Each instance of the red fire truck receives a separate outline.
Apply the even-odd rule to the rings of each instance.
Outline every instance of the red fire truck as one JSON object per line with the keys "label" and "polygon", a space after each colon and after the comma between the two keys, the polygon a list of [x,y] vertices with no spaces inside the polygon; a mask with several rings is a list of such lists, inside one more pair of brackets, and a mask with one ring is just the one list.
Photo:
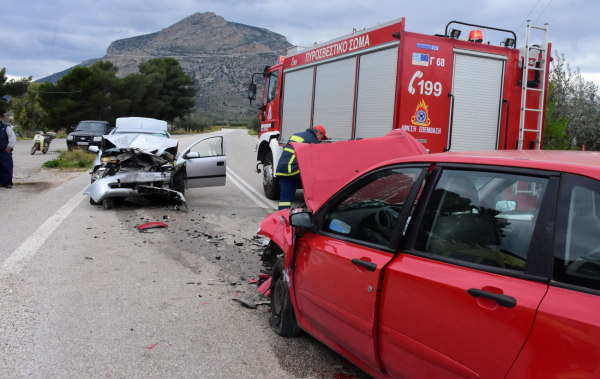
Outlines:
{"label": "red fire truck", "polygon": [[[269,199],[277,199],[279,195],[278,179],[273,175],[284,144],[291,135],[317,125],[323,125],[332,141],[377,137],[385,135],[393,129],[402,129],[412,134],[431,152],[507,149],[541,149],[551,47],[547,40],[548,25],[536,26],[527,21],[524,47],[518,50],[516,33],[508,30],[454,21],[447,24],[444,35],[426,35],[405,31],[405,19],[401,18],[347,35],[309,48],[293,47],[273,66],[265,68],[263,72],[252,76],[247,98],[256,100],[255,75],[262,75],[265,81],[260,116],[261,123],[257,148],[257,170],[262,163],[264,193]],[[487,32],[507,34],[505,40],[496,47],[485,40]],[[531,43],[532,30],[542,34],[542,42],[535,45]]]}

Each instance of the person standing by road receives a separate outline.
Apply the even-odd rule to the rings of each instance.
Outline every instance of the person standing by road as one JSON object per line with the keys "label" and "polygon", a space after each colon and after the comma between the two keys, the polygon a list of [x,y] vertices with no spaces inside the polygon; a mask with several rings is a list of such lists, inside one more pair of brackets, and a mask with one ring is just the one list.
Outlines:
{"label": "person standing by road", "polygon": [[7,188],[12,188],[13,186],[12,178],[13,174],[13,166],[12,151],[14,148],[17,139],[11,127],[7,124],[3,122],[0,116],[0,186],[3,186]]}
{"label": "person standing by road", "polygon": [[313,144],[318,143],[328,139],[324,126],[318,125],[312,129],[308,129],[304,132],[295,134],[290,137],[279,160],[276,171],[276,175],[279,179],[280,183],[280,201],[278,206],[278,210],[289,209],[300,180],[300,174],[294,150],[291,144],[292,142]]}

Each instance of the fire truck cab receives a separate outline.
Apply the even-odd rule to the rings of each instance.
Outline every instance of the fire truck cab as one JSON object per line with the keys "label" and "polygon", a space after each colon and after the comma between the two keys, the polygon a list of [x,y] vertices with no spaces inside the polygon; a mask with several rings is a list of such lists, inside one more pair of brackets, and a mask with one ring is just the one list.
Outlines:
{"label": "fire truck cab", "polygon": [[[431,152],[513,149],[541,149],[551,45],[547,41],[548,26],[538,27],[527,22],[525,47],[517,49],[516,33],[507,30],[453,21],[448,24],[444,34],[432,36],[405,31],[405,19],[401,18],[347,35],[309,48],[293,47],[276,64],[253,76],[248,93],[250,101],[256,99],[257,86],[254,82],[255,75],[264,76],[264,88],[260,110],[259,143],[257,147],[257,167],[263,164],[263,184],[265,195],[272,200],[279,197],[278,181],[274,173],[284,145],[291,135],[320,124],[325,127],[331,142],[383,136],[394,129],[403,129],[416,138]],[[505,32],[506,37],[502,43],[493,45],[485,39],[485,30]],[[535,28],[543,31],[543,41],[538,46],[530,43],[530,34]]]}

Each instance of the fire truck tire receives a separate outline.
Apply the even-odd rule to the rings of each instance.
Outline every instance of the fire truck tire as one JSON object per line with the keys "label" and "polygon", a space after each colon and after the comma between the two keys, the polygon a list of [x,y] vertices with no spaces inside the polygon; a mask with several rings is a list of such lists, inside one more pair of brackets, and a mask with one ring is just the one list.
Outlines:
{"label": "fire truck tire", "polygon": [[268,152],[265,157],[263,168],[263,189],[266,197],[271,200],[279,200],[280,192],[279,180],[274,176],[273,171],[273,160],[272,153]]}
{"label": "fire truck tire", "polygon": [[271,309],[270,326],[277,334],[283,337],[295,337],[299,335],[301,331],[297,323],[294,309],[291,300],[288,287],[284,280],[283,271],[283,259],[277,259],[274,267],[270,291]]}

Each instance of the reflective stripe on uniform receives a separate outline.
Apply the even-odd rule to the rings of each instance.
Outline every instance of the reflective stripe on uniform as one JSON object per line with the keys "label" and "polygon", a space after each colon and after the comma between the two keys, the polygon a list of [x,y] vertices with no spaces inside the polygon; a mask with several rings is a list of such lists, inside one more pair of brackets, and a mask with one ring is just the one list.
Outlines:
{"label": "reflective stripe on uniform", "polygon": [[301,143],[304,141],[304,138],[294,135],[293,135],[288,139],[291,141]]}
{"label": "reflective stripe on uniform", "polygon": [[277,205],[282,206],[291,206],[291,202],[279,202],[279,204]]}
{"label": "reflective stripe on uniform", "polygon": [[296,172],[288,173],[276,173],[276,176],[293,176],[299,173],[299,170],[294,171]]}
{"label": "reflective stripe on uniform", "polygon": [[292,149],[290,148],[285,147],[287,148],[284,148],[284,151],[287,151],[293,154],[296,152]]}
{"label": "reflective stripe on uniform", "polygon": [[292,167],[291,169],[292,164],[295,159],[295,154],[293,154],[289,162],[288,163],[288,173],[291,173],[292,171]]}

